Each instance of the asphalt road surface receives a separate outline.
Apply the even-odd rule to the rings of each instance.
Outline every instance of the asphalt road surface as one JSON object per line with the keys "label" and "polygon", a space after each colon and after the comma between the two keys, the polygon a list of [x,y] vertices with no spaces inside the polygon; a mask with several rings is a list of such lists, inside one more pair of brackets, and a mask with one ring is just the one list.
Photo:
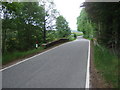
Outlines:
{"label": "asphalt road surface", "polygon": [[78,39],[74,41],[66,43],[57,47],[57,48],[50,50],[49,51],[39,55],[24,62],[2,71],[2,84],[3,88],[85,88],[86,79],[87,65],[89,42],[88,40],[81,38],[83,37],[78,37]]}

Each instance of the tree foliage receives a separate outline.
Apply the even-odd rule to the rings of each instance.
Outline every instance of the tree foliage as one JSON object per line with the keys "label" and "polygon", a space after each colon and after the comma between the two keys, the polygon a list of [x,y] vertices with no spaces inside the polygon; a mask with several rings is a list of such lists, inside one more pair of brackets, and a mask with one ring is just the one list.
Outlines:
{"label": "tree foliage", "polygon": [[[47,6],[43,6],[40,2],[2,2],[2,13],[1,11],[2,17],[1,15],[2,23],[2,49],[3,53],[8,52],[12,52],[17,50],[18,51],[25,51],[34,48],[35,46],[36,41],[38,41],[40,45],[41,44],[45,41],[47,37],[45,32],[48,30],[52,30],[55,26],[56,14],[58,13],[56,9],[55,8],[54,3],[50,2],[46,2],[46,4]],[[50,39],[51,37],[48,38],[51,40],[53,40],[54,39]],[[44,7],[45,7],[47,8],[45,9]],[[48,33],[47,35],[49,35]]]}
{"label": "tree foliage", "polygon": [[[119,51],[120,49],[120,41],[119,43],[120,38],[119,35],[120,37],[120,32],[119,27],[120,29],[120,22],[119,24],[120,18],[120,3],[118,2],[114,3],[116,2],[86,2],[84,3],[85,11],[86,12],[88,16],[87,16],[90,20],[93,25],[95,22],[95,26],[94,28],[96,29],[93,29],[94,33],[94,37],[97,38],[98,43],[103,45],[107,47],[107,48],[111,48],[115,51]],[[81,23],[80,19],[78,22]]]}
{"label": "tree foliage", "polygon": [[77,21],[77,27],[78,31],[84,32],[83,33],[85,38],[92,38],[93,37],[93,33],[94,27],[95,26],[93,22],[92,24],[91,21],[86,12],[84,8],[83,8],[80,14],[80,16],[78,16]]}
{"label": "tree foliage", "polygon": [[55,5],[53,1],[54,0],[42,0],[39,2],[40,4],[44,9],[44,14],[45,12],[44,17],[44,23],[43,36],[44,43],[46,43],[47,31],[47,30],[51,30],[55,29],[55,22],[58,15],[59,17],[59,13],[55,7]]}
{"label": "tree foliage", "polygon": [[68,23],[64,17],[63,16],[59,16],[56,21],[56,27],[58,34],[59,38],[61,38],[69,36],[71,33],[71,31],[69,27]]}

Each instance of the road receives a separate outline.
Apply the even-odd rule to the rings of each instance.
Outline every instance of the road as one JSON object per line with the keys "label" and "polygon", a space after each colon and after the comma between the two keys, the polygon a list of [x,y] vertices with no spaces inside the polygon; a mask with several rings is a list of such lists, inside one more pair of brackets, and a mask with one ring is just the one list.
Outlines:
{"label": "road", "polygon": [[74,41],[66,43],[48,51],[42,54],[40,54],[35,57],[31,58],[28,60],[17,65],[11,67],[2,71],[2,84],[3,88],[85,88],[86,78],[87,67],[88,55],[89,41],[80,37],[78,37],[78,39]]}

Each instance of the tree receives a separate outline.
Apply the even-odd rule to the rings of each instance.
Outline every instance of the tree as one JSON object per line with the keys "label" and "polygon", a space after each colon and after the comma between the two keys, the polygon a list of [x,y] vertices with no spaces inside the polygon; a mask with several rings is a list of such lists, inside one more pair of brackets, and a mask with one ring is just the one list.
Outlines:
{"label": "tree", "polygon": [[7,49],[9,46],[8,47],[7,42],[9,42],[10,38],[11,35],[15,32],[16,24],[14,22],[16,18],[16,13],[19,11],[17,11],[21,6],[22,5],[18,3],[14,3],[2,2],[2,10],[3,14],[1,18],[2,20],[2,51],[3,53],[7,51]]}
{"label": "tree", "polygon": [[58,34],[59,38],[61,38],[69,36],[71,33],[71,31],[68,25],[68,23],[64,17],[63,16],[59,16],[58,18],[57,16],[56,27]]}
{"label": "tree", "polygon": [[79,17],[77,17],[77,25],[78,31],[84,32],[83,33],[85,38],[92,38],[94,29],[95,27],[94,28],[94,23],[92,23],[86,12],[84,8],[83,8],[81,12]]}
{"label": "tree", "polygon": [[42,5],[44,9],[44,26],[42,27],[44,27],[43,31],[43,35],[44,43],[46,43],[46,36],[47,38],[46,34],[46,30],[51,30],[55,29],[56,24],[55,26],[56,17],[59,16],[59,13],[55,7],[55,5],[53,1],[54,0],[41,0],[40,3],[41,7]]}
{"label": "tree", "polygon": [[[39,34],[43,34],[40,32],[42,32],[44,19],[43,20],[44,14],[44,9],[40,6],[38,6],[38,3],[34,2],[26,2],[28,3],[23,3],[23,8],[21,13],[23,14],[20,14],[18,19],[19,19],[20,22],[19,25],[18,37],[20,42],[19,41],[20,45],[21,46],[24,42],[24,47],[20,48],[22,47],[19,48],[23,49],[27,48],[26,49],[34,48],[35,42],[39,40],[42,41],[42,39],[40,40],[41,37],[38,36],[43,36]],[[20,28],[20,27],[24,27],[25,28]],[[28,43],[25,43],[26,42]]]}
{"label": "tree", "polygon": [[120,25],[119,21],[120,19],[119,15],[120,17],[120,3],[118,2],[119,3],[115,2],[117,3],[113,2],[112,3],[108,2],[105,3],[103,2],[96,3],[98,2],[86,2],[84,3],[85,9],[85,10],[90,18],[92,22],[94,22],[96,25],[96,37],[98,41],[98,43],[103,45],[108,48],[110,48],[114,51],[117,51],[119,54],[120,48],[120,44],[119,39],[120,41],[119,35],[120,37],[119,29]]}
{"label": "tree", "polygon": [[13,2],[9,3],[7,2],[3,2],[2,5],[2,10],[3,14],[2,23],[3,32],[2,34],[3,40],[2,44],[3,48],[2,47],[3,54],[5,51],[8,52],[18,50],[25,50],[32,49],[34,46],[36,41],[38,40],[42,43],[43,42],[42,37],[43,37],[42,34],[43,26],[44,18],[43,20],[44,14],[44,10],[42,6],[39,6],[37,2],[29,2],[25,3],[21,2]]}

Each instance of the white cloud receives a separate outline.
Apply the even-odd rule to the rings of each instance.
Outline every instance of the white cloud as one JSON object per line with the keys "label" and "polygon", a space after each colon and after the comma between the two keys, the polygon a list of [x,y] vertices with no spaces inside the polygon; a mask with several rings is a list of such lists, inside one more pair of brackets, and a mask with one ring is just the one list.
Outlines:
{"label": "white cloud", "polygon": [[54,0],[54,4],[55,3],[57,8],[61,15],[63,15],[69,23],[70,28],[73,30],[77,30],[77,24],[76,26],[77,20],[76,18],[79,16],[81,10],[80,5],[86,0]]}

